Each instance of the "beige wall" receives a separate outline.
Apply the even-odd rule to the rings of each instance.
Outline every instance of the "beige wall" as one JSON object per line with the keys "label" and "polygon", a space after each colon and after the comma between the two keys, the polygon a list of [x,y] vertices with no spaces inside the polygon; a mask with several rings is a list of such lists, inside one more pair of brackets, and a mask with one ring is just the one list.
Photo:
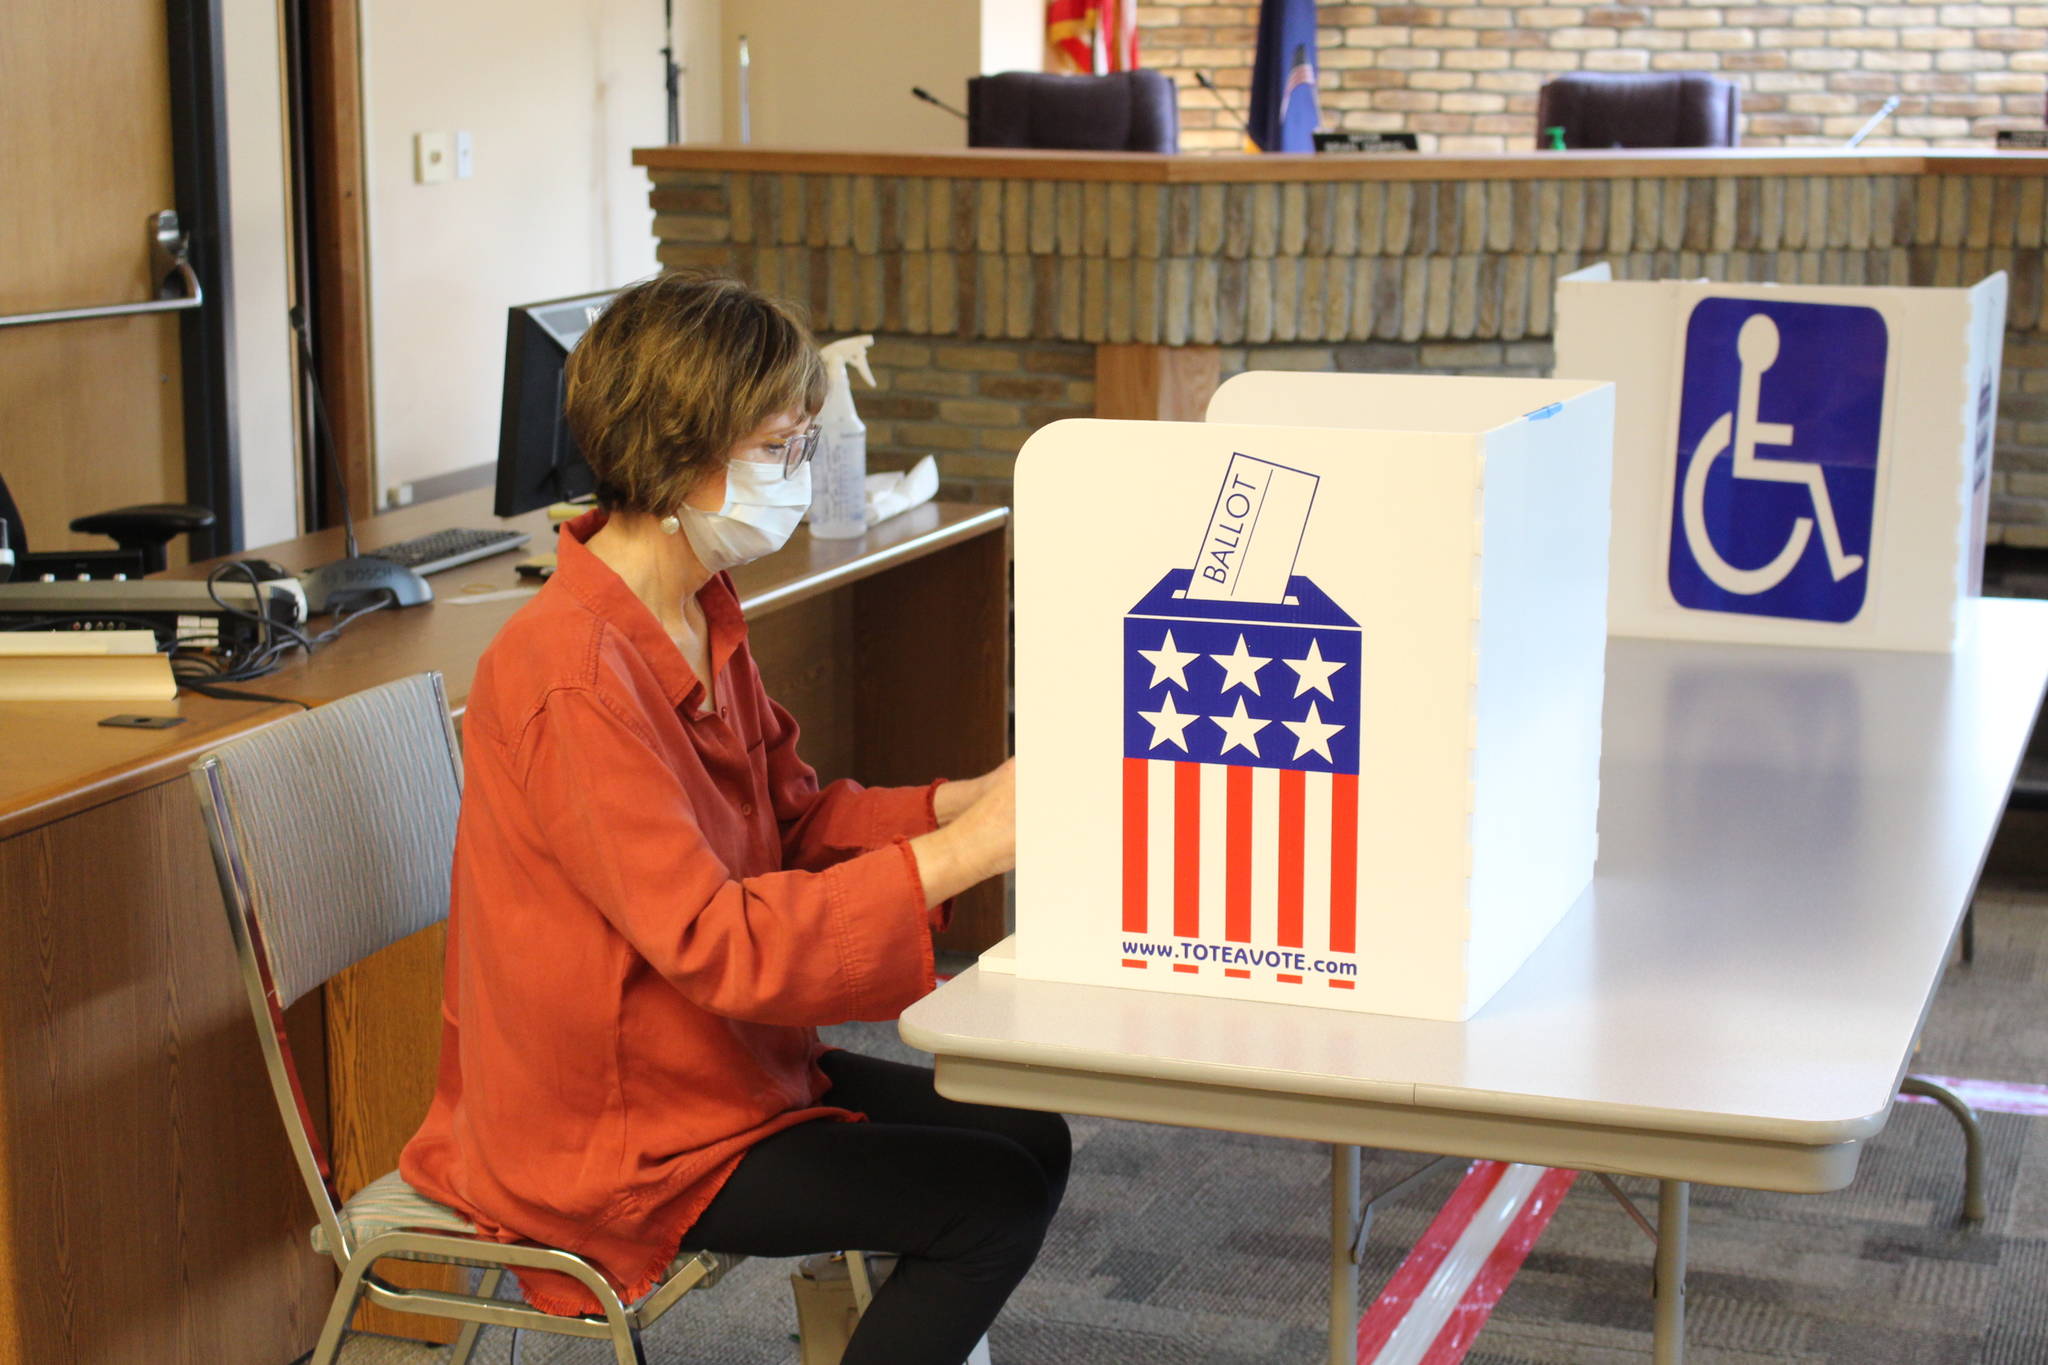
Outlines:
{"label": "beige wall", "polygon": [[[1424,150],[1476,151],[1533,147],[1537,91],[1555,73],[1578,70],[1621,72],[1697,70],[1722,74],[1743,87],[1744,145],[1838,145],[1892,94],[1903,100],[1892,121],[1866,145],[1989,145],[1998,126],[2041,126],[2048,83],[2048,5],[1905,3],[1883,0],[1817,5],[1696,3],[1692,0],[1494,5],[1458,0],[1424,0],[1402,5],[1320,4],[1321,104],[1326,122],[1343,129],[1416,132]],[[1193,69],[1209,70],[1239,115],[1246,109],[1258,6],[1193,0],[1151,0],[1138,10],[1144,63],[1166,69],[1181,85],[1185,150],[1237,150],[1244,140],[1235,120],[1194,83]]]}
{"label": "beige wall", "polygon": [[299,532],[297,435],[288,313],[290,303],[288,183],[279,0],[225,0],[222,9],[227,116],[235,351],[235,415],[241,474],[245,544],[260,545],[293,537]]}
{"label": "beige wall", "polygon": [[911,96],[910,87],[920,85],[955,106],[964,105],[965,79],[980,70],[980,32],[976,7],[961,3],[933,4],[912,0],[876,0],[871,4],[821,4],[813,0],[731,0],[723,6],[725,141],[740,140],[739,84],[733,73],[739,38],[746,36],[751,54],[749,86],[750,140],[754,145],[901,148],[959,146],[965,141],[958,119]]}
{"label": "beige wall", "polygon": [[[507,306],[617,285],[655,268],[644,174],[629,164],[631,148],[665,139],[660,4],[644,0],[363,0],[362,15],[377,482],[380,491],[496,459]],[[415,132],[469,130],[474,142],[474,178],[427,185],[414,184],[412,141]]]}
{"label": "beige wall", "polygon": [[992,70],[1039,69],[1042,61],[1042,0],[873,0],[860,4],[825,4],[815,0],[726,0],[720,8],[723,141],[738,141],[737,43],[743,33],[748,39],[752,62],[750,79],[751,143],[766,146],[852,147],[895,150],[963,146],[966,136],[961,120],[910,95],[911,86],[920,86],[954,107],[965,109],[967,79]]}
{"label": "beige wall", "polygon": [[[632,148],[665,141],[660,4],[641,0],[362,0],[377,486],[387,499],[399,486],[496,460],[506,306],[620,284],[655,269],[646,177],[629,163]],[[900,147],[964,145],[960,122],[908,95],[913,83],[964,105],[966,78],[985,69],[1036,69],[1041,59],[1039,0],[984,0],[964,5],[895,0],[834,7],[811,0],[679,0],[675,20],[685,141],[736,139],[731,57],[740,32],[748,33],[754,61],[751,106],[756,144]],[[422,186],[413,181],[413,133],[470,130],[475,146],[475,178]]]}

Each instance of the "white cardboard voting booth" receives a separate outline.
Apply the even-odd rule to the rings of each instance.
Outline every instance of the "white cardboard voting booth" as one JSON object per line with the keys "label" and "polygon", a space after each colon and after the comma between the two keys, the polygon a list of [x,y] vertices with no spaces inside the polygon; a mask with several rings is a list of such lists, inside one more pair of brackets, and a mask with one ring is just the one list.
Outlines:
{"label": "white cardboard voting booth", "polygon": [[1614,380],[1618,391],[1609,628],[1620,636],[1936,651],[1954,647],[1958,599],[1980,588],[2006,296],[2003,273],[1966,288],[1831,287],[1693,282],[1615,282],[1604,264],[1562,278],[1556,298],[1556,375]]}
{"label": "white cardboard voting booth", "polygon": [[1590,883],[1595,851],[1613,389],[1605,384],[1534,380],[1251,373],[1222,386],[1204,423],[1063,421],[1036,432],[1019,456],[1015,487],[1019,866],[1014,971],[1027,977],[1448,1019],[1468,1018],[1508,979]]}

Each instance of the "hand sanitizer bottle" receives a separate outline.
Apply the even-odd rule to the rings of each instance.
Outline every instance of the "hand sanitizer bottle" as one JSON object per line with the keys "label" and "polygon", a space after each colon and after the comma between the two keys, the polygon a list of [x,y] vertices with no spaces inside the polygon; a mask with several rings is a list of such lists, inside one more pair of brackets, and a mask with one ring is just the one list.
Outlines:
{"label": "hand sanitizer bottle", "polygon": [[821,430],[820,444],[813,461],[810,525],[814,538],[835,539],[857,537],[865,532],[866,429],[853,404],[847,372],[849,365],[858,371],[871,387],[875,382],[865,354],[875,339],[870,334],[840,340],[820,349],[827,369],[828,391],[817,421]]}

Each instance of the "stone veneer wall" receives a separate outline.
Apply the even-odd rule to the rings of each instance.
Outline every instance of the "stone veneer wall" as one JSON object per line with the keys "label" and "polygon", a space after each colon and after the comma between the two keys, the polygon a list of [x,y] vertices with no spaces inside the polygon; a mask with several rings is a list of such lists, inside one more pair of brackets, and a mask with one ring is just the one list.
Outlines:
{"label": "stone veneer wall", "polygon": [[881,334],[868,356],[878,385],[870,390],[854,378],[856,406],[868,427],[869,464],[872,470],[905,469],[927,453],[937,455],[945,497],[990,504],[1008,503],[1015,454],[1032,432],[1053,421],[1094,415],[1094,346],[1082,343],[1051,341],[988,343]]}
{"label": "stone veneer wall", "polygon": [[923,177],[654,171],[653,207],[665,265],[720,267],[807,305],[821,333],[875,332],[884,339],[873,356],[881,391],[859,397],[878,469],[937,452],[950,495],[1001,501],[1012,454],[1038,425],[1092,411],[1093,342],[1223,346],[1225,374],[1243,367],[1546,373],[1555,277],[1586,262],[1612,260],[1620,278],[1695,277],[1823,283],[1960,285],[2002,268],[2012,281],[1994,472],[1993,542],[2048,549],[2048,331],[2042,253],[2048,177],[1922,175],[1148,185]]}
{"label": "stone veneer wall", "polygon": [[[1857,3],[1777,5],[1695,3],[1687,0],[1482,6],[1451,0],[1394,5],[1319,5],[1320,103],[1327,124],[1352,131],[1415,131],[1425,151],[1518,150],[1534,146],[1537,93],[1544,82],[1561,72],[1704,71],[1721,75],[1742,86],[1744,146],[1840,145],[1892,94],[1903,103],[1868,146],[1987,145],[1997,127],[2041,127],[2048,84],[2048,4]],[[1194,70],[1206,70],[1228,94],[1228,110],[1246,111],[1258,6],[1213,4],[1203,0],[1152,0],[1138,9],[1143,63],[1174,75],[1181,88],[1184,150],[1239,150],[1244,140],[1235,117],[1194,81]]]}

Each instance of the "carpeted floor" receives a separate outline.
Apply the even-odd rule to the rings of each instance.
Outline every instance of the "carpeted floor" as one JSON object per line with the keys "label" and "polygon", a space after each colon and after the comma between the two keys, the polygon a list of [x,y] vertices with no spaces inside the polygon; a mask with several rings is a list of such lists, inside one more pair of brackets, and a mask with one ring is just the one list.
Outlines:
{"label": "carpeted floor", "polygon": [[[1951,1118],[1931,1105],[1903,1104],[1863,1157],[1858,1182],[1833,1196],[1783,1196],[1696,1186],[1693,1199],[1688,1344],[1695,1365],[2048,1365],[2048,1119],[1986,1113],[1991,1216],[1980,1229],[1960,1225],[1961,1137]],[[1323,1361],[1327,1153],[1320,1146],[1077,1117],[1075,1178],[1039,1263],[991,1334],[995,1365],[1269,1365]],[[1470,1365],[1636,1365],[1649,1359],[1651,1244],[1589,1177],[1575,1185],[1467,1356]],[[1916,1069],[1949,1076],[2041,1084],[2048,1072],[2048,883],[1989,885],[1979,896],[1976,964],[1951,969],[1931,1015]],[[712,1292],[677,1309],[648,1339],[652,1365],[785,1365],[796,1360],[787,1263],[752,1261]],[[1368,1302],[1434,1215],[1461,1169],[1449,1165],[1377,1218],[1361,1280]],[[527,1335],[521,1365],[594,1365],[609,1358],[600,1346]],[[889,1025],[834,1030],[843,1045],[910,1059]],[[1392,1181],[1420,1158],[1368,1152],[1367,1189]],[[487,1332],[479,1359],[506,1361],[506,1334]],[[1652,1182],[1627,1182],[1654,1213]],[[367,1341],[351,1360],[382,1354]]]}

